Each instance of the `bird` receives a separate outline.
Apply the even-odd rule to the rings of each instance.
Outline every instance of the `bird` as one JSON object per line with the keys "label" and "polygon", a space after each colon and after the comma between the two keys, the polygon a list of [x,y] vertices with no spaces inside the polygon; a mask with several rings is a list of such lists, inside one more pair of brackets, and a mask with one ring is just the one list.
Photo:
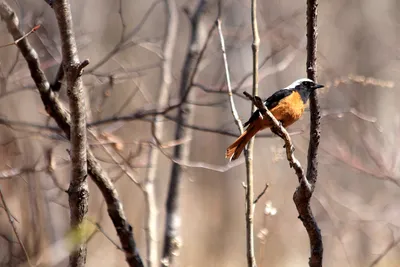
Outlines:
{"label": "bird", "polygon": [[[309,99],[310,93],[319,88],[325,87],[324,85],[318,84],[312,80],[307,78],[303,78],[295,81],[293,83],[286,87],[277,91],[265,100],[264,104],[274,116],[281,124],[285,128],[291,125],[299,119],[303,114],[305,109],[305,105]],[[235,160],[239,157],[246,145],[251,139],[254,136],[261,130],[272,127],[273,123],[267,116],[263,116],[258,108],[251,116],[249,120],[243,125],[247,129],[226,149],[225,157],[231,160]]]}

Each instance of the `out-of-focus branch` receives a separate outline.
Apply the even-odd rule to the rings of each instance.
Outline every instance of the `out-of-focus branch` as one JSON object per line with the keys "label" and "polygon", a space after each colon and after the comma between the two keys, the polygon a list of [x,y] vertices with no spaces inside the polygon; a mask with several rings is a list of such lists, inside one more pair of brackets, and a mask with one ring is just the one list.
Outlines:
{"label": "out-of-focus branch", "polygon": [[[205,16],[204,14],[209,1],[204,0],[200,0],[198,5],[192,16],[189,15],[191,26],[191,38],[188,47],[188,51],[182,68],[179,92],[180,102],[178,109],[177,121],[180,122],[176,125],[175,136],[175,140],[180,140],[185,138],[189,138],[192,132],[190,129],[182,127],[181,123],[192,123],[194,116],[194,106],[183,104],[194,94],[190,94],[194,78],[196,75],[200,61],[204,53],[208,43],[215,28],[215,25],[210,29],[206,38],[202,37],[200,27],[203,26]],[[164,237],[164,243],[162,259],[162,266],[168,266],[172,264],[174,256],[177,255],[181,245],[180,228],[181,219],[179,211],[179,189],[183,174],[182,170],[182,166],[174,162],[172,167],[166,203],[166,217]],[[189,143],[174,147],[173,158],[181,160],[185,162],[189,156]]]}
{"label": "out-of-focus branch", "polygon": [[[156,202],[154,183],[158,168],[158,159],[159,155],[158,150],[150,146],[149,151],[149,163],[151,167],[147,169],[143,187],[146,204],[146,242],[147,264],[148,267],[153,267],[157,266],[159,261],[158,250],[158,238],[157,234],[158,230],[157,218],[158,212]],[[178,14],[176,4],[174,0],[165,0],[165,8],[167,19],[163,49],[163,62],[161,68],[161,82],[160,89],[158,96],[157,106],[162,107],[168,104],[169,88],[172,81],[172,68],[171,70],[172,60],[178,27]],[[162,138],[164,133],[160,115],[154,117],[153,128],[154,126],[153,132],[154,138]]]}
{"label": "out-of-focus branch", "polygon": [[400,244],[400,238],[393,240],[383,252],[369,265],[369,267],[373,267],[378,265],[378,264],[389,252]]}
{"label": "out-of-focus branch", "polygon": [[[132,39],[140,30],[144,24],[150,16],[150,15],[158,4],[161,3],[161,0],[154,1],[144,15],[142,19],[134,29],[132,29],[129,33],[124,36],[125,32],[125,30],[122,31],[120,40],[118,44],[105,56],[97,63],[92,67],[88,69],[86,73],[92,73],[109,61],[111,58],[121,51],[128,42],[132,41]],[[125,29],[124,26],[124,21],[122,20],[123,29]]]}
{"label": "out-of-focus branch", "polygon": [[[311,255],[309,259],[309,267],[321,267],[323,258],[323,246],[321,232],[316,221],[311,209],[310,200],[314,190],[318,175],[317,166],[318,168],[318,160],[317,155],[320,139],[320,110],[316,93],[314,90],[310,95],[310,134],[307,161],[307,179],[310,185],[305,187],[305,183],[300,183],[293,195],[293,199],[299,214],[299,218],[302,222],[308,234],[310,242],[310,249]],[[317,0],[307,0],[307,65],[307,76],[314,81],[316,81],[316,70],[317,40]]]}
{"label": "out-of-focus branch", "polygon": [[[167,153],[164,149],[165,147],[157,137],[154,133],[155,128],[153,122],[152,127],[152,134],[155,140],[154,140],[156,144],[155,145],[159,150],[160,152],[174,163],[180,165],[181,167],[196,168],[201,168],[213,171],[220,172],[225,172],[232,168],[233,168],[242,164],[244,160],[238,160],[221,166],[219,165],[211,164],[203,162],[191,162],[186,159],[185,160],[177,158],[175,158]],[[180,145],[185,143],[179,140],[175,140],[176,145]]]}
{"label": "out-of-focus branch", "polygon": [[51,167],[51,171],[54,171],[55,168],[60,166],[63,165],[69,164],[69,162],[64,162],[62,163],[58,163],[51,166],[50,165],[41,167],[36,166],[19,168],[12,168],[5,170],[0,170],[0,180],[5,180],[14,178],[20,176],[24,174],[33,173],[48,172]]}
{"label": "out-of-focus branch", "polygon": [[1,189],[1,186],[0,188],[0,196],[4,210],[5,210],[9,220],[11,226],[17,239],[20,246],[24,254],[29,265],[29,266],[33,266],[30,260],[30,258],[24,245],[19,235],[16,227],[14,221],[14,217],[12,216],[10,211],[8,207]]}
{"label": "out-of-focus branch", "polygon": [[[151,167],[147,169],[147,172],[145,177],[143,186],[146,204],[146,242],[147,264],[148,267],[153,267],[158,266],[159,259],[158,252],[158,225],[157,220],[158,212],[157,208],[154,184],[158,167],[159,150],[153,148],[153,146],[150,146],[149,151],[149,163]],[[178,14],[176,4],[174,0],[164,0],[167,20],[163,48],[163,61],[161,69],[161,81],[158,98],[157,106],[162,107],[167,105],[169,94],[169,88],[172,81],[172,61],[178,27]],[[154,139],[158,138],[163,139],[163,128],[162,119],[160,115],[154,117],[152,134],[153,132]]]}
{"label": "out-of-focus branch", "polygon": [[[188,123],[178,122],[177,118],[169,115],[164,115],[163,118],[178,123],[184,127],[199,131],[218,134],[226,136],[234,137],[238,137],[239,135],[231,131],[225,130],[219,128],[215,128],[193,124]],[[48,126],[44,125],[27,122],[19,121],[14,121],[3,118],[0,117],[0,124],[8,126],[11,128],[21,127],[22,128],[30,128],[46,130],[55,134],[59,133],[60,129],[57,127]],[[116,122],[123,121],[130,121],[139,120],[147,122],[153,122],[149,119],[141,118],[142,119],[137,118],[133,118],[130,120],[125,117],[115,117],[115,120],[110,120],[110,121],[98,124],[96,123],[94,124],[98,125]],[[261,133],[257,135],[257,138],[275,138],[276,136],[271,133]],[[296,135],[301,134],[305,131],[302,129],[298,130],[289,132],[290,135]],[[88,123],[88,127],[94,126],[92,123]],[[341,113],[347,113],[346,111]],[[57,138],[59,139],[63,137]]]}
{"label": "out-of-focus branch", "polygon": [[[136,247],[136,243],[133,236],[133,230],[130,224],[127,222],[123,207],[116,190],[112,182],[95,157],[87,146],[87,156],[88,172],[92,179],[100,190],[107,204],[108,213],[113,223],[118,235],[128,263],[131,266],[144,266]],[[46,110],[68,137],[70,136],[70,117],[65,108],[50,89],[49,83],[40,67],[38,56],[25,37],[17,45],[28,65],[32,77],[39,92]],[[18,27],[19,23],[17,16],[11,8],[3,1],[0,4],[0,16],[6,22],[9,33],[16,39],[20,38],[23,34]]]}

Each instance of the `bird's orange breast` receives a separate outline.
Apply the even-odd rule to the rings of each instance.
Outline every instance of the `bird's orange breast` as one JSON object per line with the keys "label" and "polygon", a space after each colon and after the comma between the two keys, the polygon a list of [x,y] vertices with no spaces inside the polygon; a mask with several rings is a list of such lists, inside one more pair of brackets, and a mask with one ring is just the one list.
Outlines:
{"label": "bird's orange breast", "polygon": [[284,98],[279,102],[277,106],[271,109],[272,114],[274,115],[276,119],[282,123],[284,127],[290,126],[292,124],[299,119],[302,115],[305,109],[303,100],[301,98],[300,94],[296,91],[295,90],[292,94]]}

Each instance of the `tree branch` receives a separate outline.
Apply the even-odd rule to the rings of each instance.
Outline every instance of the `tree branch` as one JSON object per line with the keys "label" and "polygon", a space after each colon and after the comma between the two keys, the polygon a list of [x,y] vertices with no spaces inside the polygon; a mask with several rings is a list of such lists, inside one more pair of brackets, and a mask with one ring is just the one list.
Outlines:
{"label": "tree branch", "polygon": [[[310,247],[311,255],[309,259],[309,267],[321,267],[323,259],[323,246],[321,232],[315,219],[310,206],[310,200],[314,190],[318,175],[318,162],[317,155],[320,139],[320,109],[317,98],[316,91],[313,91],[310,96],[310,137],[307,160],[307,179],[310,185],[306,187],[301,183],[294,193],[293,198],[297,209],[299,213],[299,218],[302,222],[308,234],[310,242]],[[317,0],[307,0],[307,62],[306,66],[307,70],[307,76],[314,81],[316,81],[316,66],[317,44]]]}
{"label": "tree branch", "polygon": [[0,188],[0,196],[2,204],[7,215],[11,226],[17,239],[20,246],[24,254],[29,266],[33,266],[30,260],[30,258],[24,245],[19,235],[16,227],[14,221],[14,217],[12,216],[10,211],[8,207],[1,189],[1,186]]}
{"label": "tree branch", "polygon": [[[71,148],[71,162],[72,164],[70,185],[68,190],[70,213],[70,223],[71,229],[76,229],[83,232],[82,223],[85,218],[88,211],[88,207],[89,191],[87,179],[87,160],[86,149],[87,145],[86,128],[86,113],[81,74],[84,67],[88,64],[87,60],[81,63],[78,57],[76,43],[73,30],[73,26],[69,0],[59,0],[54,2],[53,7],[57,20],[60,33],[62,48],[62,67],[65,71],[71,118],[70,136]],[[84,267],[86,262],[87,248],[85,242],[76,246],[70,255],[70,266]]]}
{"label": "tree branch", "polygon": [[[201,34],[201,27],[204,22],[205,16],[204,16],[208,1],[204,0],[200,0],[192,16],[189,16],[191,24],[191,38],[188,46],[188,50],[181,73],[181,78],[179,91],[180,103],[178,109],[177,121],[180,122],[176,125],[175,134],[175,139],[179,140],[187,138],[191,135],[191,131],[180,124],[191,123],[194,117],[193,105],[185,105],[184,103],[194,95],[190,93],[193,85],[193,81],[197,73],[199,64],[203,56],[212,34],[215,28],[215,24],[209,31],[207,37]],[[162,266],[167,266],[172,264],[173,256],[176,255],[182,244],[180,236],[180,222],[181,220],[179,212],[179,189],[182,176],[182,166],[174,162],[172,167],[166,202],[166,216],[162,262]],[[186,161],[189,155],[190,146],[186,143],[186,145],[174,146],[173,159]]]}
{"label": "tree branch", "polygon": [[[131,266],[144,266],[137,249],[133,234],[133,230],[130,224],[127,222],[123,207],[116,190],[113,184],[93,154],[89,147],[87,147],[87,158],[88,172],[92,179],[100,190],[106,202],[109,215],[113,223],[118,235],[128,263]],[[70,136],[70,118],[69,114],[65,108],[50,89],[50,85],[41,68],[37,52],[33,49],[25,37],[17,45],[28,65],[32,78],[35,83],[47,112],[56,122],[69,138]],[[6,22],[8,30],[15,40],[23,36],[18,26],[19,22],[15,13],[3,0],[0,4],[0,16]]]}
{"label": "tree branch", "polygon": [[[158,212],[156,202],[156,195],[154,185],[158,168],[158,158],[160,154],[159,151],[151,146],[149,149],[149,165],[151,166],[147,171],[144,181],[144,192],[146,204],[146,239],[147,267],[153,267],[158,266],[159,259],[158,252],[158,236],[157,238],[158,226],[157,220]],[[178,27],[178,14],[176,4],[174,0],[165,0],[165,8],[167,19],[163,49],[163,61],[161,69],[161,81],[158,98],[157,106],[162,107],[168,105],[169,95],[169,90],[172,79],[172,61]],[[158,138],[159,140],[163,138],[164,129],[161,115],[154,116],[153,127],[153,138],[156,143]]]}
{"label": "tree branch", "polygon": [[[247,255],[247,259],[248,267],[257,267],[256,263],[254,249],[254,225],[253,221],[254,215],[254,191],[253,187],[254,179],[254,169],[253,154],[254,142],[255,138],[253,137],[249,142],[247,149],[246,148],[244,152],[246,163],[246,185],[245,189],[246,211],[246,237]],[[253,40],[252,44],[253,60],[253,86],[252,95],[254,96],[258,95],[259,53],[259,49],[260,41],[258,29],[257,18],[257,0],[251,0],[251,19]],[[256,109],[256,107],[252,105],[251,110],[251,115]]]}

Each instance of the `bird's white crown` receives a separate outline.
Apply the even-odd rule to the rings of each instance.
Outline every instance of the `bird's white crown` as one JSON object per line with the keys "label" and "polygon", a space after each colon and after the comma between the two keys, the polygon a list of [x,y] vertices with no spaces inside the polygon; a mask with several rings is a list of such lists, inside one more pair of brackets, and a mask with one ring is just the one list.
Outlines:
{"label": "bird's white crown", "polygon": [[306,78],[303,78],[299,79],[293,82],[293,83],[283,89],[293,89],[297,86],[301,84],[301,83],[306,81],[314,83],[315,82],[310,79]]}

